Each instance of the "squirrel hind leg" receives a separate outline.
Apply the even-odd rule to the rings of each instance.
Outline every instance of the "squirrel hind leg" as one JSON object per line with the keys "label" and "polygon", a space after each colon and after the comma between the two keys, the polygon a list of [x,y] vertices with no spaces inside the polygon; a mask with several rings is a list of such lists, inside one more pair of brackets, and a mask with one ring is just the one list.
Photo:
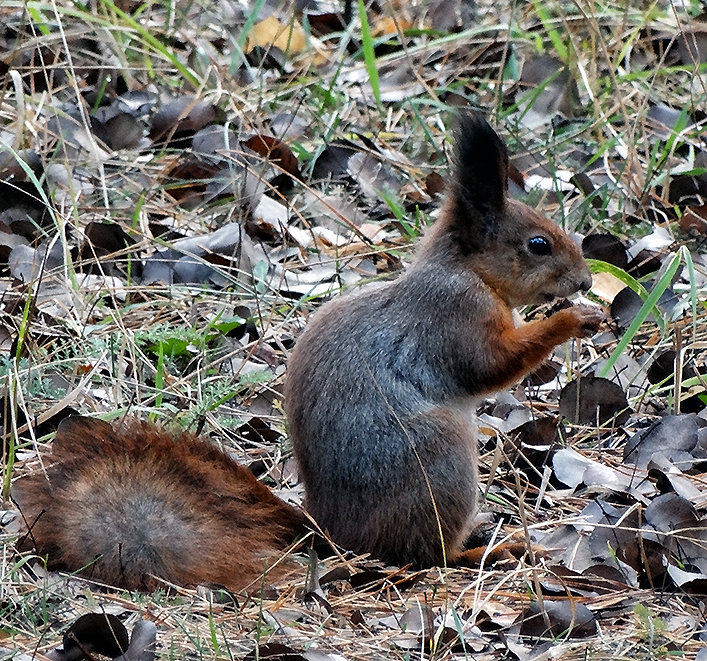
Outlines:
{"label": "squirrel hind leg", "polygon": [[[476,463],[476,435],[467,415],[455,409],[441,407],[400,418],[387,431],[390,446],[400,448],[392,475],[404,475],[407,479],[390,481],[388,466],[382,465],[380,475],[373,479],[362,471],[360,481],[349,480],[342,495],[340,482],[329,481],[329,475],[319,476],[315,488],[308,488],[310,510],[323,529],[328,529],[335,542],[358,552],[366,552],[388,563],[402,565],[411,563],[418,568],[441,565],[461,552],[464,541],[470,532],[477,512],[478,494]],[[312,497],[313,492],[320,497],[315,501]]]}

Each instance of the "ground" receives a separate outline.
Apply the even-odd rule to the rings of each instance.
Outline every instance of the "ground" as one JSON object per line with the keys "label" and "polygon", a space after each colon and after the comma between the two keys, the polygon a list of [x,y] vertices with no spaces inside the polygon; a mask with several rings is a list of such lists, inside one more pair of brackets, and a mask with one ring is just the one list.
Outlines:
{"label": "ground", "polygon": [[[705,364],[707,185],[705,148],[707,27],[700,3],[431,2],[352,4],[350,25],[336,3],[225,2],[11,2],[0,7],[0,376],[3,381],[4,466],[0,588],[0,657],[26,658],[56,649],[68,627],[87,612],[115,614],[130,631],[143,619],[155,623],[160,658],[502,658],[624,659],[704,656],[707,558],[705,528]],[[454,107],[479,108],[506,139],[512,162],[511,193],[538,208],[581,240],[595,276],[589,301],[607,307],[608,323],[596,337],[560,350],[540,374],[486,402],[479,412],[481,469],[492,544],[515,535],[535,542],[522,557],[469,569],[438,568],[419,573],[348,555],[323,559],[299,555],[292,576],[251,596],[169,586],[150,594],[130,593],[44,570],[40,558],[16,550],[19,522],[10,495],[11,482],[43,469],[57,422],[72,411],[113,421],[129,415],[202,434],[227,450],[290,501],[302,500],[280,401],[288,353],[311,314],[328,298],[376,278],[392,277],[411,260],[415,241],[435,217],[444,188]],[[528,319],[548,312],[542,308],[521,311]]]}

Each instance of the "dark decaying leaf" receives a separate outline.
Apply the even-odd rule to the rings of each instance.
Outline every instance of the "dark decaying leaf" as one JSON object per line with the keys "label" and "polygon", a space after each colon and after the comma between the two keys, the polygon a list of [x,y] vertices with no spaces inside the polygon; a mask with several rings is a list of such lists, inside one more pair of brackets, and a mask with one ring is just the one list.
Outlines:
{"label": "dark decaying leaf", "polygon": [[525,112],[525,117],[530,125],[549,121],[556,112],[566,117],[573,117],[575,109],[579,106],[579,96],[577,86],[566,65],[560,60],[550,55],[544,54],[531,57],[525,61],[518,86],[526,101],[521,104]]}
{"label": "dark decaying leaf", "polygon": [[547,359],[534,371],[524,378],[523,383],[524,387],[535,387],[549,383],[556,378],[562,368],[562,364],[558,361]]}
{"label": "dark decaying leaf", "polygon": [[134,117],[127,113],[119,113],[106,120],[103,125],[107,139],[107,143],[113,150],[130,149],[135,149],[140,146],[144,133],[144,126]]}
{"label": "dark decaying leaf", "polygon": [[596,190],[597,190],[590,176],[585,172],[575,172],[570,179],[570,183],[574,185],[577,189],[581,191],[584,196],[588,198],[592,206],[599,209],[602,205],[601,197],[599,195],[595,195]]}
{"label": "dark decaying leaf", "polygon": [[257,445],[266,444],[273,444],[278,442],[282,437],[282,433],[275,429],[264,420],[257,416],[252,418],[237,429],[238,434],[248,441]]}
{"label": "dark decaying leaf", "polygon": [[296,650],[284,644],[275,642],[260,644],[251,652],[244,657],[245,661],[261,659],[268,659],[271,661],[307,661],[306,657]]}
{"label": "dark decaying leaf", "polygon": [[707,428],[707,422],[693,414],[665,416],[646,429],[639,431],[628,440],[624,448],[624,461],[640,468],[645,469],[655,453],[659,453],[672,462],[679,464],[686,461],[691,462],[696,458],[692,455],[693,451],[703,452],[706,441],[704,431],[701,435],[699,431]]}
{"label": "dark decaying leaf", "polygon": [[324,12],[318,11],[315,4],[306,14],[308,22],[313,34],[320,37],[335,32],[343,31],[346,27],[344,20],[343,14],[339,12]]}
{"label": "dark decaying leaf", "polygon": [[94,653],[114,658],[124,654],[128,648],[128,633],[125,627],[117,617],[111,614],[97,613],[92,613],[80,616],[64,634],[63,641],[64,652],[73,656],[74,650],[81,650],[82,654],[74,658],[81,658],[84,654],[89,655]]}
{"label": "dark decaying leaf", "polygon": [[398,621],[398,626],[406,636],[394,639],[396,646],[405,649],[439,650],[444,648],[460,653],[471,651],[471,646],[464,638],[460,637],[460,632],[448,626],[440,627],[435,626],[435,613],[433,609],[424,605],[418,604],[405,611]]}
{"label": "dark decaying leaf", "polygon": [[673,108],[665,104],[660,103],[651,106],[646,113],[646,122],[648,126],[652,128],[660,139],[667,140],[670,136],[672,131],[676,129],[679,121],[684,115],[681,108]]}
{"label": "dark decaying leaf", "polygon": [[592,573],[599,573],[598,569],[603,566],[610,567],[612,571],[608,579],[634,587],[638,586],[638,576],[633,567],[626,563],[625,555],[622,549],[627,545],[636,546],[638,514],[626,507],[617,507],[597,498],[584,507],[577,518],[577,523],[560,527],[548,535],[541,543],[554,562],[561,563],[575,571],[583,574],[591,569]]}
{"label": "dark decaying leaf", "polygon": [[400,182],[392,169],[386,162],[373,152],[359,152],[351,156],[348,162],[348,170],[364,195],[371,200],[377,199],[379,191],[390,191],[397,192],[400,187]]}
{"label": "dark decaying leaf", "polygon": [[707,174],[705,171],[707,168],[707,152],[701,150],[696,152],[694,160],[694,174],[678,174],[672,178],[669,185],[668,202],[682,206],[691,205],[701,205],[707,196]]}
{"label": "dark decaying leaf", "polygon": [[[610,313],[612,318],[619,328],[623,330],[629,327],[637,315],[643,304],[641,297],[628,287],[624,287],[614,298],[610,307]],[[670,310],[678,301],[676,296],[671,287],[668,287],[663,293],[659,299],[657,305],[661,311],[666,312]],[[646,321],[655,323],[654,317],[649,314]]]}
{"label": "dark decaying leaf", "polygon": [[631,258],[626,268],[627,272],[636,278],[643,278],[657,272],[660,268],[664,257],[659,253],[649,249],[645,249],[640,251]]}
{"label": "dark decaying leaf", "polygon": [[608,233],[596,233],[585,236],[582,242],[582,249],[583,253],[586,258],[601,260],[614,265],[620,268],[625,269],[628,263],[628,258],[625,245],[619,239],[613,235]]}
{"label": "dark decaying leaf", "polygon": [[667,574],[676,586],[682,591],[688,594],[704,596],[707,595],[707,575],[701,572],[687,571],[673,564],[669,564],[666,568]]}
{"label": "dark decaying leaf", "polygon": [[252,69],[273,70],[279,73],[285,73],[287,69],[287,59],[282,49],[274,45],[269,45],[266,47],[256,45],[246,53],[246,60]]}
{"label": "dark decaying leaf", "polygon": [[612,594],[622,590],[627,590],[629,586],[622,581],[622,576],[615,568],[604,565],[596,565],[588,568],[580,573],[561,565],[548,566],[549,573],[541,578],[541,582],[545,594],[549,596],[565,596],[569,594],[581,596],[591,596],[605,594]]}
{"label": "dark decaying leaf", "polygon": [[647,507],[644,514],[646,522],[656,530],[667,533],[678,530],[690,529],[697,524],[698,517],[694,506],[684,498],[674,494],[664,494],[658,496],[651,501]]}
{"label": "dark decaying leaf", "polygon": [[615,425],[621,425],[627,420],[631,412],[624,392],[620,386],[604,378],[591,376],[585,376],[570,382],[563,388],[560,395],[559,408],[561,415],[574,424],[604,425],[608,423]]}
{"label": "dark decaying leaf", "polygon": [[349,160],[354,154],[359,152],[360,148],[349,140],[341,139],[328,144],[317,157],[312,168],[312,180],[316,181],[329,179],[333,181],[346,182],[351,180],[348,170],[348,164]]}
{"label": "dark decaying leaf", "polygon": [[238,137],[232,126],[227,126],[216,124],[212,124],[198,130],[193,136],[191,144],[192,151],[207,160],[217,163],[227,160],[231,155],[239,150],[239,144]]}
{"label": "dark decaying leaf", "polygon": [[510,462],[515,469],[523,472],[530,483],[538,485],[543,481],[544,467],[548,465],[554,449],[559,445],[562,426],[559,420],[554,417],[545,417],[526,422],[513,430],[509,435],[512,445],[508,452]]}
{"label": "dark decaying leaf", "polygon": [[108,105],[98,108],[92,116],[92,127],[95,133],[100,134],[107,145],[114,150],[127,149],[136,149],[142,146],[147,124],[142,122],[151,109],[154,101],[152,95],[139,91],[134,93],[128,92],[115,99]]}
{"label": "dark decaying leaf", "polygon": [[149,135],[153,142],[174,148],[188,146],[190,140],[197,131],[210,124],[221,123],[225,121],[225,112],[211,103],[199,100],[192,96],[185,95],[177,98],[161,107],[159,111],[154,115]]}
{"label": "dark decaying leaf", "polygon": [[445,189],[444,180],[442,176],[437,172],[432,172],[425,178],[425,190],[430,198],[434,198],[437,196],[442,195]]}
{"label": "dark decaying leaf", "polygon": [[685,568],[694,568],[703,574],[707,575],[707,520],[700,518],[692,503],[677,494],[671,493],[658,496],[649,504],[645,511],[645,520],[651,530],[655,530],[658,534],[652,537],[664,547],[666,558],[670,559],[670,564],[678,564]]}
{"label": "dark decaying leaf", "polygon": [[514,626],[520,635],[536,638],[551,638],[566,637],[572,639],[578,639],[590,637],[597,633],[597,623],[595,617],[589,609],[577,600],[569,599],[560,601],[544,599],[542,603],[534,601],[520,614]]}
{"label": "dark decaying leaf", "polygon": [[[649,365],[647,372],[647,378],[650,383],[655,384],[663,383],[675,377],[675,364],[676,352],[672,349],[668,349],[658,354]],[[692,378],[697,376],[698,372],[693,364],[683,364],[681,382],[688,378]]]}
{"label": "dark decaying leaf", "polygon": [[695,205],[686,207],[683,213],[680,217],[680,229],[685,233],[692,236],[701,237],[707,236],[707,205],[703,204],[701,205]]}
{"label": "dark decaying leaf", "polygon": [[[349,140],[336,140],[329,144],[317,157],[312,169],[312,181],[317,182],[330,181],[345,184],[361,192],[368,200],[380,202],[379,192],[386,190],[397,194],[400,189],[400,182],[395,172],[371,140],[362,135],[357,135],[363,145],[359,146]],[[374,210],[369,210],[369,216],[375,216]],[[390,213],[386,206],[385,212]]]}
{"label": "dark decaying leaf", "polygon": [[[604,500],[599,499],[583,509],[583,516],[597,524],[586,539],[588,556],[594,563],[601,562],[625,571],[627,567],[638,573],[642,566],[642,555],[637,543],[640,526],[638,509],[625,506],[614,505]],[[622,574],[623,581],[630,585],[635,584],[632,576],[637,576],[627,572]]]}
{"label": "dark decaying leaf", "polygon": [[338,566],[327,572],[320,577],[319,584],[321,586],[340,581],[350,581],[351,575],[347,568],[343,566]]}
{"label": "dark decaying leaf", "polygon": [[[635,318],[641,308],[643,302],[640,297],[632,290],[628,287],[624,287],[614,298],[610,307],[610,313],[613,320],[619,328],[624,330],[628,328]],[[653,317],[649,315],[649,321],[654,321]]]}
{"label": "dark decaying leaf", "polygon": [[[62,67],[65,63],[65,56],[61,51],[43,46],[23,49],[15,48],[9,62],[12,68],[16,68],[22,71],[22,80],[28,91],[32,93],[50,90],[66,81],[66,74]],[[38,26],[31,24],[26,27],[36,34],[40,32]],[[28,33],[23,36],[31,39],[33,35]],[[35,39],[31,40],[36,43]]]}
{"label": "dark decaying leaf", "polygon": [[655,481],[656,488],[663,494],[676,494],[692,502],[698,502],[701,498],[702,492],[693,479],[686,475],[682,470],[691,471],[692,465],[691,456],[679,464],[672,463],[660,453],[656,453],[648,465],[648,474],[650,479]]}
{"label": "dark decaying leaf", "polygon": [[682,62],[687,65],[693,65],[707,62],[707,23],[696,21],[687,29],[681,30],[680,37],[676,40]]}
{"label": "dark decaying leaf", "polygon": [[91,222],[86,226],[85,235],[85,241],[82,246],[80,256],[83,263],[78,268],[83,271],[98,273],[112,274],[115,267],[127,263],[130,259],[131,272],[132,276],[140,277],[142,264],[133,253],[127,252],[126,248],[135,245],[135,240],[127,234],[119,224],[112,222]]}
{"label": "dark decaying leaf", "polygon": [[[235,222],[224,225],[210,234],[176,240],[172,247],[155,253],[145,261],[143,273],[143,283],[199,283],[211,281],[224,285],[240,277],[250,279],[254,264],[263,259],[262,254],[249,238],[240,224]],[[230,273],[232,277],[227,277],[225,273]]]}
{"label": "dark decaying leaf", "polygon": [[167,174],[168,180],[172,182],[165,187],[169,194],[185,209],[192,209],[203,203],[208,183],[213,180],[220,171],[220,165],[211,161],[192,156],[187,156],[176,164]]}
{"label": "dark decaying leaf", "polygon": [[[554,548],[555,557],[571,564],[574,571],[603,577],[606,584],[623,584],[648,588],[679,586],[678,578],[690,584],[690,590],[696,594],[701,589],[707,570],[707,521],[700,519],[693,505],[681,496],[672,493],[655,497],[641,513],[636,507],[619,506],[597,499],[585,507],[578,519],[581,535],[572,537],[568,526],[562,536],[557,530],[544,541],[548,548]],[[673,565],[691,574],[686,576],[670,570]],[[573,585],[573,578],[570,574],[567,579]],[[559,571],[558,580],[564,575]],[[580,583],[576,589],[582,590]]]}
{"label": "dark decaying leaf", "polygon": [[564,435],[564,430],[559,420],[555,417],[546,417],[531,420],[515,428],[511,433],[511,437],[517,449],[528,448],[528,447],[545,452],[551,450],[554,445],[560,441],[560,437]]}
{"label": "dark decaying leaf", "polygon": [[8,258],[8,266],[13,277],[24,283],[28,283],[40,277],[43,272],[48,272],[63,265],[64,262],[62,248],[59,242],[53,242],[49,246],[43,243],[36,249],[26,245],[18,245],[13,248]]}
{"label": "dark decaying leaf", "polygon": [[0,181],[0,224],[6,226],[11,233],[21,236],[32,241],[36,235],[37,227],[43,227],[47,225],[50,219],[48,209],[40,193],[33,182],[14,180],[10,181]]}

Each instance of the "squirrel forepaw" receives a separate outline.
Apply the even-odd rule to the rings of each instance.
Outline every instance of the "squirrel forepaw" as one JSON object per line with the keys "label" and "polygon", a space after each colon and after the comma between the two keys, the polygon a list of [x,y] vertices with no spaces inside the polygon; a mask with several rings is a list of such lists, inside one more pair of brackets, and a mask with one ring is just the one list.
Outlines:
{"label": "squirrel forepaw", "polygon": [[597,332],[601,324],[605,319],[605,314],[602,308],[597,306],[585,304],[578,304],[569,309],[573,314],[577,327],[575,337],[590,337]]}

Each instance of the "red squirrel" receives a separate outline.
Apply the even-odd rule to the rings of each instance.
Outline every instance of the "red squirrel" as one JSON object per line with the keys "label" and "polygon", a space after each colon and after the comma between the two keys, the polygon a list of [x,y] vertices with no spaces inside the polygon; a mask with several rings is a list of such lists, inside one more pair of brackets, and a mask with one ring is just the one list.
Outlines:
{"label": "red squirrel", "polygon": [[[473,419],[475,404],[484,395],[516,382],[539,365],[555,346],[571,338],[592,335],[604,317],[599,308],[585,305],[564,308],[550,317],[516,327],[512,308],[567,296],[591,286],[591,275],[576,245],[563,231],[528,205],[508,197],[508,156],[504,144],[479,113],[465,113],[459,118],[450,183],[440,217],[423,238],[414,262],[399,278],[334,299],[316,313],[292,351],[286,372],[285,406],[293,448],[305,489],[305,507],[321,528],[342,548],[368,553],[390,563],[423,566],[464,561],[464,541],[472,531],[477,510],[477,444]],[[209,444],[185,433],[176,439],[147,424],[133,421],[115,428],[96,420],[67,418],[57,430],[50,470],[18,481],[13,493],[29,528],[27,539],[56,566],[78,570],[117,586],[151,589],[157,577],[186,586],[211,581],[239,590],[255,580],[307,526],[304,513],[278,499],[250,473]]]}

